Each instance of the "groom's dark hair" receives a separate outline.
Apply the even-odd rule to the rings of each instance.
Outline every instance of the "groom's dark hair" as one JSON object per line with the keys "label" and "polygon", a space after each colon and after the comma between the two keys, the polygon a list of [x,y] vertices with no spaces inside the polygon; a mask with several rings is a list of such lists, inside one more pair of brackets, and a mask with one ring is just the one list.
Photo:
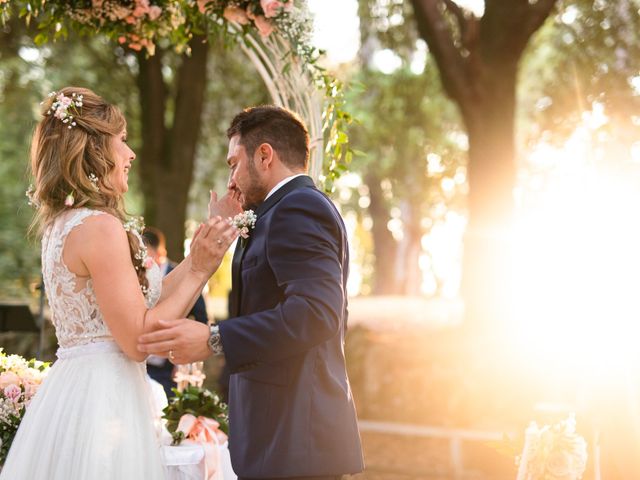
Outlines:
{"label": "groom's dark hair", "polygon": [[240,135],[240,144],[245,147],[248,156],[253,156],[258,146],[264,143],[269,143],[277,153],[280,159],[287,167],[306,170],[309,162],[309,134],[302,120],[294,113],[286,109],[271,105],[248,108],[236,115],[227,131],[228,139],[236,135]]}

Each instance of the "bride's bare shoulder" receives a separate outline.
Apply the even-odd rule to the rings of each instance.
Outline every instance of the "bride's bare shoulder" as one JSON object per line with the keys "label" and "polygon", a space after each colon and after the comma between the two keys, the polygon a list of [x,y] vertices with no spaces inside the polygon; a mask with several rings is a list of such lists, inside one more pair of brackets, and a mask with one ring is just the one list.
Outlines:
{"label": "bride's bare shoulder", "polygon": [[77,274],[85,273],[83,267],[92,257],[110,257],[113,261],[122,256],[128,259],[129,255],[128,241],[125,230],[120,220],[114,216],[105,212],[101,214],[91,215],[83,219],[82,223],[73,229],[69,234],[65,242],[64,256],[70,267],[75,264]]}
{"label": "bride's bare shoulder", "polygon": [[69,232],[67,243],[74,243],[74,239],[80,239],[85,242],[90,240],[100,243],[112,241],[115,239],[127,237],[122,222],[117,218],[109,213],[95,210],[87,210],[80,212],[77,217],[69,217],[71,223],[75,225]]}

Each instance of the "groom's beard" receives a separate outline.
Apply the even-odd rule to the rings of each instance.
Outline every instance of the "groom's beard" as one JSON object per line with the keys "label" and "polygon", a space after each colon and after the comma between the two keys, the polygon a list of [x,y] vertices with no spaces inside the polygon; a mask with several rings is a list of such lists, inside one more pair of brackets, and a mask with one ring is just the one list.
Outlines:
{"label": "groom's beard", "polygon": [[243,199],[242,206],[244,210],[252,209],[255,210],[264,200],[268,193],[268,191],[263,183],[257,170],[253,164],[249,161],[248,176],[249,183],[246,188],[241,191]]}

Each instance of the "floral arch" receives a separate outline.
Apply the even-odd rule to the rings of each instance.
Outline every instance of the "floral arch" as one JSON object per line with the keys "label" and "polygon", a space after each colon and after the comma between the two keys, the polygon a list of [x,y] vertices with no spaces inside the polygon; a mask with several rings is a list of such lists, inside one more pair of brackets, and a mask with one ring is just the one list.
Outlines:
{"label": "floral arch", "polygon": [[143,50],[153,56],[157,44],[173,46],[177,51],[189,54],[188,42],[197,34],[221,33],[225,39],[238,42],[240,47],[262,78],[275,104],[291,109],[300,115],[308,125],[311,138],[311,157],[310,172],[313,178],[327,190],[331,190],[334,182],[352,158],[345,129],[351,118],[344,110],[341,84],[317,64],[322,52],[310,44],[312,22],[304,0],[0,0],[0,19],[4,21],[15,12],[27,22],[37,23],[39,32],[34,39],[37,45],[65,37],[72,31],[85,35],[103,34],[115,42],[137,51]]}

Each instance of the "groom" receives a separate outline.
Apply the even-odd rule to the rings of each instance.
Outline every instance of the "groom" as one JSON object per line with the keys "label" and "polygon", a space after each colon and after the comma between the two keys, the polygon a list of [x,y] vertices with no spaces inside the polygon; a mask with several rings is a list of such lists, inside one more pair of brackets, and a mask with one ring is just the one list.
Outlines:
{"label": "groom", "polygon": [[229,189],[240,197],[244,209],[254,208],[258,220],[246,241],[239,241],[233,259],[230,319],[210,328],[186,319],[162,322],[166,328],[140,337],[140,349],[145,352],[170,356],[175,364],[201,360],[213,353],[223,353],[231,373],[229,391],[230,448],[233,467],[240,479],[284,479],[327,480],[362,471],[363,461],[354,405],[345,366],[344,344],[347,316],[348,247],[344,224],[336,208],[314,185],[306,174],[309,157],[309,138],[306,128],[297,116],[287,110],[273,106],[248,108],[236,116],[227,132],[230,141],[227,162],[230,169]]}

